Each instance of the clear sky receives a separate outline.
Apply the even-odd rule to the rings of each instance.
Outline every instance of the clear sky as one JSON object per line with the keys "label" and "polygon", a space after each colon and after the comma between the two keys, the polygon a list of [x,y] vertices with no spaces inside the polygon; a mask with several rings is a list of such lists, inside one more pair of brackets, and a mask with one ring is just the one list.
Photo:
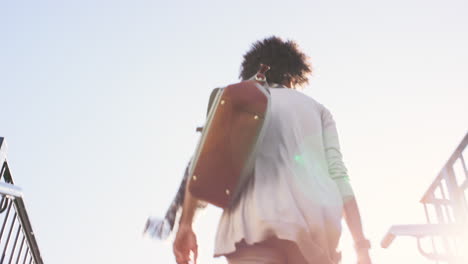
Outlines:
{"label": "clear sky", "polygon": [[[203,124],[210,89],[237,81],[241,58],[253,41],[271,35],[295,40],[311,58],[314,70],[310,85],[303,91],[329,108],[334,115],[339,131],[344,157],[361,209],[366,233],[373,243],[372,254],[376,263],[429,263],[418,254],[415,239],[397,239],[389,249],[383,250],[377,245],[391,224],[423,223],[424,215],[419,199],[468,130],[468,2],[464,0],[323,1],[222,1],[92,0],[70,1],[57,0],[29,1],[0,1],[0,136],[5,136],[9,146],[9,159],[15,181],[24,190],[31,219],[45,262],[49,264],[114,263],[174,263],[170,242],[155,242],[141,235],[147,215],[162,216],[176,191],[186,163],[193,152],[198,138],[194,127]],[[213,239],[219,210],[211,208],[201,214],[197,222],[202,263],[225,263],[222,259],[211,259]],[[349,234],[345,230],[341,244],[345,263],[353,263],[355,259]]]}

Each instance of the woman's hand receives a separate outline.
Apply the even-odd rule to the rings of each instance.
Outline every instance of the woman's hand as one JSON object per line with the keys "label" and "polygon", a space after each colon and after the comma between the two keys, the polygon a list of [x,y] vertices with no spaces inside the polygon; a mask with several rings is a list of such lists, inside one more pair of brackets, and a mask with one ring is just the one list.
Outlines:
{"label": "woman's hand", "polygon": [[358,260],[358,264],[372,264],[372,262],[369,254],[369,250],[367,249],[358,249],[356,253],[357,255]]}
{"label": "woman's hand", "polygon": [[173,250],[176,260],[177,264],[189,264],[190,258],[190,252],[193,252],[193,263],[196,264],[197,257],[198,253],[198,248],[197,243],[196,236],[191,227],[183,226],[179,226],[176,237],[173,244]]}

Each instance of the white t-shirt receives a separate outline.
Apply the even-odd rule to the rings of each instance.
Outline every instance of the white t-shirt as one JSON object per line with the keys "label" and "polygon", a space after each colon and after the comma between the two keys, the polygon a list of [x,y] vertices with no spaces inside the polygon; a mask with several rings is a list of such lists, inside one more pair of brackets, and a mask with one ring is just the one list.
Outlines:
{"label": "white t-shirt", "polygon": [[320,255],[329,255],[337,246],[341,232],[342,201],[354,196],[342,158],[335,123],[330,111],[310,97],[296,90],[280,88],[271,88],[271,104],[265,125],[264,139],[259,143],[255,163],[255,175],[235,207],[224,211],[219,223],[215,245],[215,256],[224,255],[235,251],[235,244],[243,240],[248,244],[259,242],[273,236],[283,239],[295,241],[306,259],[311,263]]}

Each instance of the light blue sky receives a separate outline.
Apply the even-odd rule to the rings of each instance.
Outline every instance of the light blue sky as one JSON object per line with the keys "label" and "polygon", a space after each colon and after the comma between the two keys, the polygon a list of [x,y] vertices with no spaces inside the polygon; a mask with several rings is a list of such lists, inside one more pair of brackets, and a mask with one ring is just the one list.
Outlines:
{"label": "light blue sky", "polygon": [[[468,4],[465,0],[431,1],[402,0],[386,1],[175,1],[156,1],[142,0],[22,1],[0,1],[0,136],[5,136],[9,146],[9,159],[15,181],[25,192],[27,205],[45,262],[49,264],[102,263],[173,263],[170,243],[159,243],[140,236],[147,215],[162,215],[177,189],[181,175],[198,139],[193,129],[203,123],[207,99],[212,88],[237,81],[241,57],[253,41],[273,34],[295,40],[311,58],[315,72],[305,92],[330,108],[337,122],[346,164],[361,206],[366,232],[374,244],[373,255],[377,263],[428,263],[417,253],[415,240],[400,239],[388,250],[378,249],[378,243],[391,224],[423,222],[423,209],[417,202],[466,132],[468,123]],[[212,208],[201,215],[198,224],[202,263],[211,263],[212,236],[219,211]],[[342,245],[346,264],[354,261],[349,235],[345,232]]]}

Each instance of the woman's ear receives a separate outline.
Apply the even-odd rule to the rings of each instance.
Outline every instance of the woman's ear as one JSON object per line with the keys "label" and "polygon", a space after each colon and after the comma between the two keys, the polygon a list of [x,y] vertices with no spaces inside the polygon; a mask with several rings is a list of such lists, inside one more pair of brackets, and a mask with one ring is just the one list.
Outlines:
{"label": "woman's ear", "polygon": [[284,80],[282,84],[283,85],[287,87],[288,88],[294,88],[294,85],[292,81],[290,80]]}

